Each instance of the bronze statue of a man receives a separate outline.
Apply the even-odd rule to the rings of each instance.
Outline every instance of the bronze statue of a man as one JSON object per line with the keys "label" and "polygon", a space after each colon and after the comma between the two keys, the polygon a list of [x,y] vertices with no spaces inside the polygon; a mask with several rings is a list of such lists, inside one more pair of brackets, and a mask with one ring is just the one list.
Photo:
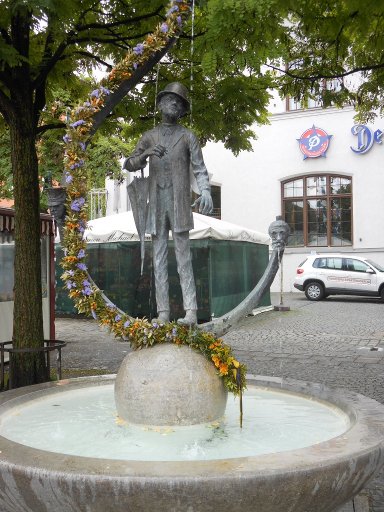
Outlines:
{"label": "bronze statue of a man", "polygon": [[178,120],[188,112],[190,106],[187,89],[180,82],[169,83],[158,95],[157,104],[163,121],[155,128],[143,134],[131,156],[124,161],[124,168],[131,172],[144,168],[149,157],[149,206],[146,224],[146,233],[152,234],[153,246],[153,259],[158,317],[156,321],[168,323],[170,314],[168,272],[167,262],[169,229],[171,230],[175,246],[175,251],[182,292],[185,317],[178,320],[179,324],[192,325],[197,323],[197,308],[195,284],[193,274],[189,238],[189,232],[193,227],[193,219],[191,205],[191,171],[194,176],[201,195],[196,202],[200,213],[207,214],[211,212],[213,206],[208,175],[204,162],[200,145],[196,136],[189,130],[178,124]]}

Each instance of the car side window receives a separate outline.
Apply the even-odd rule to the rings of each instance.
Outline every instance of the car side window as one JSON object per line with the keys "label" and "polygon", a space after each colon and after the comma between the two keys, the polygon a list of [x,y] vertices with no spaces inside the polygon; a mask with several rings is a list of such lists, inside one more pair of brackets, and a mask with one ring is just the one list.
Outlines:
{"label": "car side window", "polygon": [[327,259],[327,268],[337,270],[341,270],[343,269],[342,262],[342,258],[329,258],[331,257],[325,259]]}
{"label": "car side window", "polygon": [[315,268],[324,268],[326,265],[326,259],[324,258],[316,258],[314,261],[312,266]]}
{"label": "car side window", "polygon": [[369,268],[370,268],[368,265],[361,261],[353,259],[346,259],[346,265],[348,270],[350,271],[361,272],[366,273]]}

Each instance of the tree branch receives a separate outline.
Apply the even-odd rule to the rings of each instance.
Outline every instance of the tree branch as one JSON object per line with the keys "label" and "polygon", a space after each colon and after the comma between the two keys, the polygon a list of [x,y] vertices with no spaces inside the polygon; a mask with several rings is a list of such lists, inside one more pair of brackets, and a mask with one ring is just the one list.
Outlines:
{"label": "tree branch", "polygon": [[0,33],[2,37],[7,44],[12,46],[12,40],[7,31],[3,28],[1,28],[0,31]]}
{"label": "tree branch", "polygon": [[61,129],[66,127],[66,124],[62,122],[58,122],[56,123],[51,123],[37,127],[36,132],[36,134],[40,136],[41,135],[47,131],[53,129]]}
{"label": "tree branch", "polygon": [[9,124],[12,118],[16,115],[14,107],[11,101],[1,89],[0,90],[0,111],[2,114],[7,124]]}
{"label": "tree branch", "polygon": [[379,64],[375,64],[353,68],[353,69],[341,73],[329,74],[325,74],[321,73],[313,75],[299,75],[292,72],[286,69],[282,69],[276,66],[269,64],[264,64],[268,67],[276,71],[278,71],[294,79],[306,81],[315,81],[321,79],[327,79],[342,78],[358,72],[368,71],[380,69],[384,69],[384,62]]}
{"label": "tree branch", "polygon": [[[87,43],[94,42],[115,44],[119,48],[118,42],[124,42],[145,36],[149,33],[137,34],[133,37],[124,37],[119,36],[114,38],[94,37],[90,36],[84,37],[76,37],[76,33],[84,31],[91,28],[98,29],[105,29],[126,24],[134,24],[141,20],[150,18],[158,15],[163,7],[161,4],[154,12],[144,15],[131,18],[126,18],[117,22],[102,24],[103,23],[97,24],[75,25],[75,28],[68,33],[66,40],[61,43],[51,57],[51,58],[42,59],[42,64],[40,67],[39,72],[33,83],[33,88],[38,88],[46,79],[49,73],[60,59],[68,46],[79,43]],[[48,47],[46,41],[46,50]],[[45,57],[47,57],[47,53],[45,53]]]}
{"label": "tree branch", "polygon": [[134,88],[142,79],[161,59],[171,48],[176,43],[176,37],[172,37],[168,42],[163,49],[157,52],[147,61],[141,66],[137,68],[130,78],[122,82],[117,90],[108,97],[103,108],[98,112],[97,112],[93,118],[93,126],[90,134],[90,138],[94,135],[97,130],[104,120],[128,92]]}
{"label": "tree branch", "polygon": [[5,73],[4,71],[0,72],[0,81],[6,86],[8,90],[11,90],[13,85],[12,83],[12,79],[10,69],[8,65],[5,65]]}
{"label": "tree branch", "polygon": [[36,89],[33,108],[33,113],[35,125],[36,127],[38,124],[39,119],[41,110],[43,109],[46,103],[46,81],[43,81]]}
{"label": "tree branch", "polygon": [[72,53],[75,54],[81,55],[85,57],[87,57],[105,66],[108,70],[112,70],[113,69],[113,65],[110,64],[105,61],[96,55],[93,54],[89,52],[79,50]]}
{"label": "tree branch", "polygon": [[45,82],[48,75],[58,61],[59,61],[67,47],[67,42],[65,41],[60,44],[55,52],[51,57],[51,58],[46,60],[45,64],[41,64],[39,72],[32,84],[35,89],[39,88]]}
{"label": "tree branch", "polygon": [[91,29],[104,29],[116,27],[124,25],[133,25],[143,20],[158,16],[160,13],[163,7],[161,4],[154,12],[143,15],[140,16],[122,19],[121,20],[108,23],[91,23],[83,25],[75,25],[76,32],[79,32]]}
{"label": "tree branch", "polygon": [[74,38],[68,41],[68,46],[73,44],[84,43],[94,42],[103,43],[115,44],[119,42],[123,42],[130,41],[143,38],[152,32],[147,31],[133,36],[129,36],[117,35],[109,36],[88,37],[80,37]]}

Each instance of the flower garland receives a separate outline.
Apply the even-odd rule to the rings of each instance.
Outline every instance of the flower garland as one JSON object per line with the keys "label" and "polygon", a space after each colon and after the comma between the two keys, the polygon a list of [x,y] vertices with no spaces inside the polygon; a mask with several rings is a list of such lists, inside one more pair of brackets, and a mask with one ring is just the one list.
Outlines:
{"label": "flower garland", "polygon": [[214,364],[228,389],[237,395],[245,385],[246,368],[233,357],[230,347],[212,335],[197,329],[193,330],[173,323],[162,325],[152,324],[146,319],[134,319],[120,310],[106,298],[90,277],[85,261],[86,253],[86,242],[83,237],[87,222],[87,178],[85,169],[86,147],[93,124],[93,116],[101,110],[109,94],[117,89],[122,82],[131,77],[132,73],[158,51],[164,47],[171,37],[177,36],[190,11],[190,0],[171,0],[165,21],[157,26],[153,33],[147,36],[143,43],[137,44],[110,73],[107,79],[103,80],[98,88],[92,91],[84,103],[72,110],[66,134],[63,138],[65,145],[64,165],[67,188],[67,214],[64,232],[64,256],[61,263],[64,270],[62,277],[66,287],[79,312],[92,316],[102,325],[108,326],[115,336],[129,342],[134,349],[151,346],[156,343],[173,342],[177,344],[186,344],[200,351]]}

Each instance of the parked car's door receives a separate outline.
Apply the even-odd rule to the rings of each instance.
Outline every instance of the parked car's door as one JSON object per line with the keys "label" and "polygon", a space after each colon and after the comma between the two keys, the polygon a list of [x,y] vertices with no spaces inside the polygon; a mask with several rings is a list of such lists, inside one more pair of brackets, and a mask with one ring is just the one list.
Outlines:
{"label": "parked car's door", "polygon": [[324,282],[326,289],[337,289],[344,286],[345,280],[345,274],[343,270],[343,259],[340,257],[324,257],[319,259],[317,270],[318,277]]}
{"label": "parked car's door", "polygon": [[345,271],[346,281],[346,286],[349,290],[354,291],[368,293],[373,293],[377,292],[377,275],[375,270],[370,266],[364,262],[353,258],[343,258],[343,267]]}

